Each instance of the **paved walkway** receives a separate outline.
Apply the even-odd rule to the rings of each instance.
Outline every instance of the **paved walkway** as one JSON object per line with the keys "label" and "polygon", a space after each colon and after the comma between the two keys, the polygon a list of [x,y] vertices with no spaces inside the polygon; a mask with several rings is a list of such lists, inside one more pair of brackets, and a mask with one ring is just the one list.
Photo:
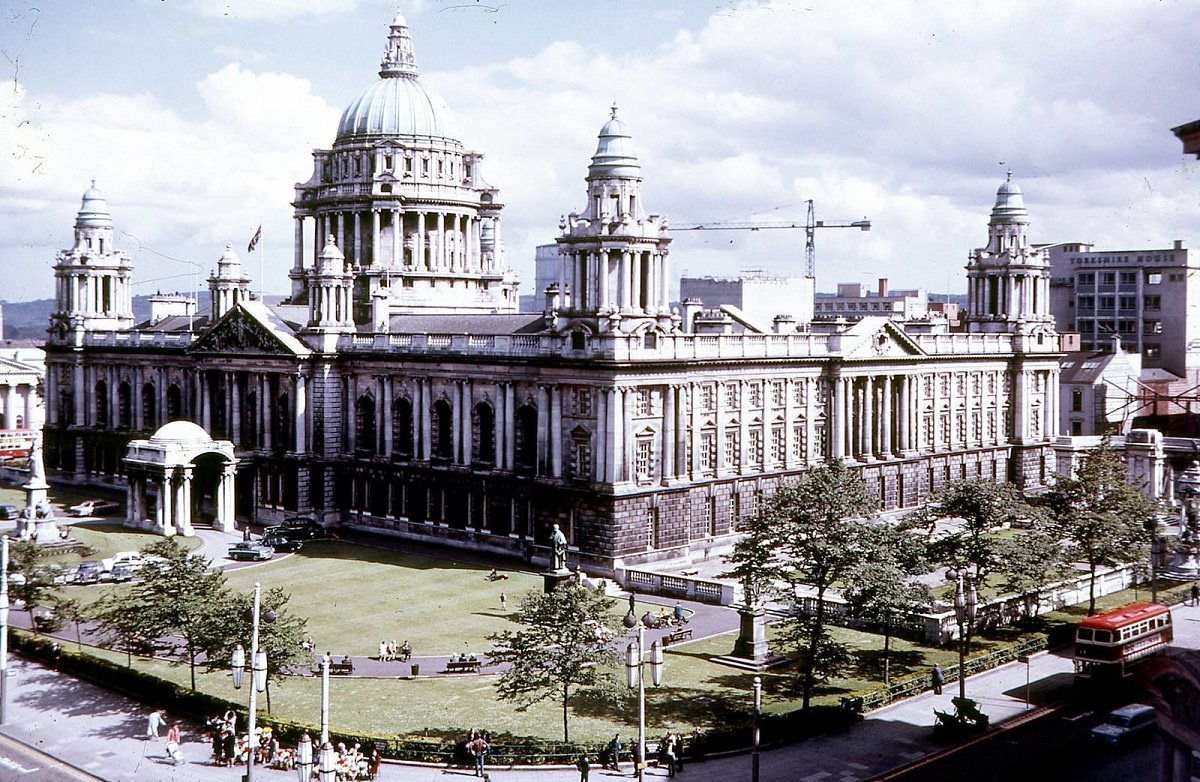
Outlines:
{"label": "paved walkway", "polygon": [[[185,732],[184,753],[188,762],[175,768],[165,762],[164,741],[145,740],[146,706],[26,661],[16,660],[10,682],[7,721],[0,732],[111,782],[208,781],[237,782],[245,770],[219,767],[208,764],[209,747],[197,725],[190,725]],[[845,732],[762,752],[761,779],[765,782],[850,782],[867,779],[944,749],[932,741],[933,709],[949,710],[958,687],[950,685],[941,696],[926,693],[875,712]],[[998,727],[1061,700],[1071,686],[1072,663],[1064,654],[1044,653],[1033,656],[1029,665],[1031,709],[1026,707],[1026,665],[1016,663],[970,678],[967,689]],[[750,755],[744,754],[689,764],[681,776],[694,782],[749,779]],[[387,782],[424,782],[470,776],[465,770],[387,763],[379,776]],[[489,769],[492,780],[529,780],[533,782],[576,782],[579,773],[571,769],[512,769],[500,767]],[[1200,648],[1200,608],[1175,608],[1178,645]],[[275,782],[295,779],[294,773],[256,768],[256,779]],[[594,768],[592,780],[616,779],[617,773]],[[36,774],[6,777],[0,770],[0,779],[37,779]],[[666,772],[651,768],[647,776],[664,777]]]}

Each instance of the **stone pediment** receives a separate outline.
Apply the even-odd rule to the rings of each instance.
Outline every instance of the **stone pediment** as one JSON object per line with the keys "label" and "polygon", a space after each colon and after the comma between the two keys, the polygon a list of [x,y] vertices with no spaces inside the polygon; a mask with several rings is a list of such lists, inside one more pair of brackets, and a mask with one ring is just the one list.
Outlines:
{"label": "stone pediment", "polygon": [[193,343],[187,352],[192,353],[286,356],[296,355],[296,351],[269,325],[253,315],[245,307],[235,306]]}
{"label": "stone pediment", "polygon": [[843,356],[848,359],[899,358],[926,356],[925,352],[901,329],[886,319],[865,319],[842,335],[841,343]]}

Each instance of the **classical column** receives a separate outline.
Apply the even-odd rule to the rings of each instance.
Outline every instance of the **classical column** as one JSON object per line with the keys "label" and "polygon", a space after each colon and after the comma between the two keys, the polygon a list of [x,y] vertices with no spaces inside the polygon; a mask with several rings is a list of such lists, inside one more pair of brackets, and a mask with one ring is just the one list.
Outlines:
{"label": "classical column", "polygon": [[451,388],[451,445],[450,462],[456,464],[461,464],[462,424],[462,380],[455,380]]}
{"label": "classical column", "polygon": [[343,422],[344,442],[348,455],[353,456],[358,449],[357,436],[357,377],[351,373],[344,380],[346,418]]}
{"label": "classical column", "polygon": [[537,474],[543,475],[549,472],[547,468],[550,418],[550,404],[548,386],[539,383],[538,388],[537,413],[537,445],[536,452]]}
{"label": "classical column", "polygon": [[598,292],[598,302],[599,310],[603,313],[610,311],[609,280],[609,251],[601,249],[596,256],[596,272]]}
{"label": "classical column", "polygon": [[176,530],[174,522],[175,518],[175,483],[173,477],[174,467],[167,467],[161,486],[160,498],[161,514],[161,533],[169,537],[174,535]]}
{"label": "classical column", "polygon": [[554,477],[559,479],[562,475],[562,456],[561,452],[563,439],[562,422],[561,385],[550,385],[547,390],[550,398],[550,420],[549,443],[550,473]]}
{"label": "classical column", "polygon": [[[751,414],[750,410],[749,389],[749,382],[742,379],[739,383],[739,432],[737,454],[737,469],[739,474],[752,472],[754,468],[749,463],[749,431]],[[647,302],[648,309],[652,303],[648,297]]]}
{"label": "classical column", "polygon": [[912,378],[908,375],[900,375],[897,380],[898,384],[898,390],[897,394],[898,408],[896,418],[899,429],[898,434],[898,450],[902,456],[912,450],[911,439],[911,394]]}
{"label": "classical column", "polygon": [[662,477],[665,481],[673,478],[675,474],[676,420],[676,386],[667,384],[664,388],[664,404],[661,435],[662,463]]}
{"label": "classical column", "polygon": [[605,388],[598,388],[596,392],[596,407],[595,411],[596,435],[594,442],[595,465],[594,476],[597,483],[609,483],[608,473],[609,455],[608,442],[609,438],[608,434],[609,430],[608,411],[610,403],[609,390]]}
{"label": "classical column", "polygon": [[176,526],[178,533],[186,537],[194,536],[194,531],[191,517],[192,501],[192,476],[194,468],[189,464],[181,468],[178,502],[176,513],[177,522]]}
{"label": "classical column", "polygon": [[428,462],[431,458],[430,425],[431,407],[430,380],[426,378],[418,379],[419,401],[419,407],[414,410],[414,415],[419,416],[420,434],[420,458]]}
{"label": "classical column", "polygon": [[635,476],[632,462],[635,457],[636,446],[633,433],[633,417],[629,412],[633,407],[635,402],[634,397],[638,389],[626,387],[622,389],[622,404],[621,409],[626,413],[623,419],[622,448],[622,454],[620,462],[621,479],[627,481],[635,480]]}
{"label": "classical column", "polygon": [[262,412],[262,419],[261,436],[263,447],[266,451],[271,451],[273,447],[273,429],[275,418],[271,411],[271,403],[277,396],[271,392],[271,378],[267,375],[261,376],[260,405]]}
{"label": "classical column", "polygon": [[876,387],[873,376],[868,375],[864,380],[862,394],[862,417],[861,421],[862,445],[862,454],[865,459],[874,458],[876,447],[875,431],[877,419],[875,408]]}
{"label": "classical column", "polygon": [[881,435],[880,450],[882,458],[887,459],[891,457],[893,450],[892,438],[893,430],[892,407],[893,385],[891,375],[885,375],[882,379],[882,401],[880,419],[881,417]]}
{"label": "classical column", "polygon": [[472,383],[469,378],[464,381],[462,388],[463,403],[462,432],[462,447],[463,455],[462,462],[469,465],[472,461],[473,435],[472,418],[473,414]]}
{"label": "classical column", "polygon": [[504,382],[503,387],[505,420],[504,425],[504,469],[509,470],[513,469],[515,457],[515,411],[514,407],[515,397],[515,390],[512,382]]}
{"label": "classical column", "polygon": [[86,400],[92,396],[85,387],[85,377],[84,368],[81,363],[76,363],[72,368],[73,401],[74,405],[73,415],[74,419],[73,423],[77,426],[86,426]]}
{"label": "classical column", "polygon": [[372,208],[371,212],[372,218],[370,251],[371,255],[370,260],[372,265],[376,265],[380,263],[381,213],[380,208]]}
{"label": "classical column", "polygon": [[622,250],[620,256],[618,282],[618,307],[621,312],[627,312],[632,309],[631,292],[631,277],[632,255],[630,250]]}
{"label": "classical column", "polygon": [[392,378],[384,375],[379,381],[380,391],[380,397],[382,401],[381,419],[383,438],[383,455],[390,458],[393,452],[394,444],[393,418],[392,411],[394,406]]}
{"label": "classical column", "polygon": [[235,375],[231,373],[226,375],[229,392],[229,416],[231,423],[231,438],[236,446],[241,447],[241,409],[240,386]]}
{"label": "classical column", "polygon": [[437,253],[432,265],[436,265],[437,268],[444,270],[446,266],[445,218],[445,213],[440,210],[437,214]]}
{"label": "classical column", "polygon": [[297,375],[295,379],[294,410],[295,446],[296,453],[307,453],[307,414],[306,379],[304,375]]}
{"label": "classical column", "polygon": [[298,272],[303,271],[304,265],[304,237],[303,216],[298,216],[294,218],[294,248],[293,271]]}
{"label": "classical column", "polygon": [[663,314],[668,314],[670,310],[670,300],[669,291],[671,278],[670,277],[670,266],[669,253],[667,250],[663,250],[660,255],[660,279],[659,283],[660,287],[660,309]]}
{"label": "classical column", "polygon": [[426,240],[426,213],[422,211],[417,213],[417,235],[414,250],[413,263],[413,267],[418,270],[429,270],[425,252]]}
{"label": "classical column", "polygon": [[632,306],[633,310],[639,312],[643,311],[642,298],[642,275],[645,264],[645,253],[641,252],[634,253],[632,261],[631,292]]}
{"label": "classical column", "polygon": [[845,414],[845,455],[852,460],[857,460],[859,453],[859,439],[857,435],[858,417],[858,391],[854,377],[844,378],[845,388],[845,402],[844,406]]}
{"label": "classical column", "polygon": [[672,394],[676,396],[676,407],[675,426],[676,432],[675,463],[674,476],[686,476],[688,447],[688,428],[687,424],[689,411],[687,392],[687,386],[675,385],[672,389]]}
{"label": "classical column", "polygon": [[390,209],[392,231],[391,254],[391,258],[388,266],[395,268],[399,268],[403,267],[403,222],[399,208]]}
{"label": "classical column", "polygon": [[354,239],[353,243],[354,265],[364,265],[362,259],[362,212],[356,209],[353,214],[353,233]]}

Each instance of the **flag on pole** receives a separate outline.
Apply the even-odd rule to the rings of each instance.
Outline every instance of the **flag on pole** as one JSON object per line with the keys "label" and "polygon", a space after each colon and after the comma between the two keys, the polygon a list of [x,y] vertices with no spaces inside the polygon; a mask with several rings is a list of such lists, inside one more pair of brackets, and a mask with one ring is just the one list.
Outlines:
{"label": "flag on pole", "polygon": [[262,229],[261,223],[250,241],[247,248],[247,252],[250,253],[254,251],[261,237]]}

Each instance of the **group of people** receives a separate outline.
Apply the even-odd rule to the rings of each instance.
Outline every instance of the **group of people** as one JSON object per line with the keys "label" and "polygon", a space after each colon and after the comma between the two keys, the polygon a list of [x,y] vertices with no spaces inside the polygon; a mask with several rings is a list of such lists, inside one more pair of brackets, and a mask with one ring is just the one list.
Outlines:
{"label": "group of people", "polygon": [[354,782],[360,780],[372,780],[376,778],[381,761],[381,756],[379,750],[375,749],[369,754],[365,753],[359,743],[354,743],[352,747],[348,747],[344,742],[339,742],[336,747],[336,766],[335,777],[338,782]]}
{"label": "group of people", "polygon": [[378,648],[378,659],[381,661],[407,661],[411,658],[412,652],[412,647],[407,639],[401,645],[392,639],[392,641],[380,640]]}
{"label": "group of people", "polygon": [[[180,721],[173,721],[168,728],[166,735],[166,754],[173,764],[177,765],[184,761],[181,746],[182,734]],[[168,723],[165,714],[159,709],[155,709],[148,715],[146,739],[151,740],[157,740],[160,736],[160,729]]]}
{"label": "group of people", "polygon": [[239,734],[237,730],[237,715],[231,708],[222,715],[216,715],[205,721],[210,733],[213,762],[219,765],[230,766],[245,763],[250,752],[254,752],[256,763],[280,769],[291,769],[294,765],[294,751],[283,747],[270,726],[256,727],[253,738],[247,734]]}
{"label": "group of people", "polygon": [[[669,732],[658,742],[657,755],[659,768],[665,769],[672,778],[678,772],[683,770],[685,749],[684,737],[679,733]],[[605,769],[621,772],[621,760],[624,747],[618,733],[607,744],[600,754],[601,765]],[[580,773],[580,782],[587,782],[592,763],[589,755],[585,753],[576,760],[576,767]],[[692,735],[692,758],[699,758],[701,734],[696,730]],[[631,739],[629,743],[631,749],[630,754],[636,766],[639,749],[637,743]]]}

